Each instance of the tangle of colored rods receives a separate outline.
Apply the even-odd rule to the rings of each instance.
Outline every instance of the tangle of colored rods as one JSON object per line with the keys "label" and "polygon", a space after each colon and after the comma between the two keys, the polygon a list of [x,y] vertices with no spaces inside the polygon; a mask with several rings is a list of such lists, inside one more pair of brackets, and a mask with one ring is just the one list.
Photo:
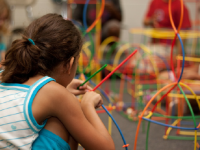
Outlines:
{"label": "tangle of colored rods", "polygon": [[117,70],[129,59],[138,51],[136,50],[133,52],[123,61],[111,72],[96,86],[93,90],[94,91],[104,82]]}
{"label": "tangle of colored rods", "polygon": [[[126,62],[129,60],[127,59],[129,59],[138,51],[136,50],[133,52],[123,61],[110,73],[97,85],[94,87],[92,91],[94,91],[104,82],[117,70]],[[112,116],[105,107],[103,104],[102,107],[112,119],[119,131],[122,137],[124,144],[125,149],[128,150],[128,148],[124,137],[119,127],[116,122]]]}
{"label": "tangle of colored rods", "polygon": [[[127,146],[126,141],[121,130],[119,126],[115,120],[109,112],[105,107],[103,104],[102,107],[111,118],[116,126],[121,136],[125,146],[126,144]],[[112,104],[106,93],[98,87],[98,89],[101,93],[107,100],[108,102]],[[94,86],[96,86],[95,82],[94,84],[91,80],[88,81]],[[125,150],[128,150],[128,147],[124,147],[127,149]]]}
{"label": "tangle of colored rods", "polygon": [[[123,61],[110,73],[95,87],[94,87],[92,91],[94,91],[104,82],[117,70],[127,61],[129,60],[127,59],[129,59],[138,51],[136,50],[133,52]],[[124,143],[124,147],[125,146],[127,145],[122,133],[120,129],[117,124],[115,124],[117,127],[120,132],[121,135]],[[110,116],[112,116],[107,110],[104,106],[103,104],[102,106],[107,113],[112,119],[114,122],[115,123],[117,123],[116,122],[113,117]],[[125,147],[126,150],[128,150],[128,147]]]}
{"label": "tangle of colored rods", "polygon": [[[185,57],[184,48],[183,43],[179,34],[180,29],[182,24],[183,18],[183,1],[181,0],[181,16],[179,25],[178,30],[175,28],[171,13],[171,0],[169,2],[169,9],[170,19],[172,26],[173,30],[174,28],[175,35],[174,39],[172,43],[171,50],[171,67],[174,77],[176,80],[176,82],[171,85],[174,85],[166,94],[162,96],[160,100],[158,101],[157,102],[151,112],[153,113],[157,105],[178,85],[179,88],[182,92],[185,99],[188,104],[189,108],[190,106],[189,102],[185,94],[181,88],[181,85],[180,87],[179,83],[182,77],[184,69]],[[173,63],[173,48],[175,44],[176,40],[177,36],[181,44],[183,59],[182,63],[182,67],[180,75],[178,74],[179,77],[178,80],[175,74]],[[186,128],[173,126],[165,124],[159,124],[166,126],[181,129],[192,130],[196,130],[199,128],[196,128],[195,116],[194,116],[192,108],[190,108],[191,114],[192,112],[192,117],[194,121],[194,124],[195,128]],[[89,0],[87,0],[85,7],[85,12],[84,10],[85,15],[83,16],[86,16],[87,4],[88,6]],[[151,120],[147,118],[142,117],[143,115],[143,113],[140,117],[141,120],[142,118],[149,121],[153,122],[152,120]],[[157,96],[161,91],[156,93]],[[99,16],[101,15],[101,11],[100,10]],[[102,0],[102,6],[104,2]],[[91,30],[85,30],[89,32]],[[98,20],[98,16],[97,19],[95,20]],[[159,123],[156,122],[158,125]],[[102,10],[103,7],[101,7]],[[100,84],[102,84],[101,81]],[[86,19],[84,20],[86,21]],[[86,24],[86,22],[84,23]],[[94,23],[95,25],[95,22]],[[151,116],[150,117],[151,119]],[[155,123],[155,120],[154,122]],[[196,139],[196,136],[195,137]]]}
{"label": "tangle of colored rods", "polygon": [[76,88],[79,89],[80,86],[82,86],[87,82],[98,73],[104,69],[107,65],[106,63],[105,65],[98,70],[86,80],[80,85]]}
{"label": "tangle of colored rods", "polygon": [[[179,34],[178,33],[180,30],[182,24],[183,18],[183,0],[181,0],[181,16],[179,25],[178,30],[177,32],[177,29],[175,27],[174,22],[172,17],[171,6],[171,0],[169,0],[169,11],[170,21],[173,29],[175,33],[175,37],[172,43],[171,52],[171,66],[174,76],[175,80],[176,79],[177,83],[173,83],[168,85],[168,86],[166,86],[157,92],[155,96],[154,94],[154,97],[150,100],[148,104],[150,104],[151,100],[152,102],[153,100],[158,94],[159,93],[164,89],[169,86],[173,85],[174,85],[158,102],[157,100],[156,106],[157,104],[157,103],[161,102],[162,99],[166,96],[167,96],[170,91],[178,85],[178,88],[179,86],[180,90],[182,90],[179,84],[178,83],[180,82],[184,69],[184,56],[185,58],[184,47],[182,41]],[[183,56],[183,60],[181,73],[179,78],[177,81],[177,78],[176,78],[173,64],[173,47],[174,47],[177,36],[178,36],[179,40],[180,40]],[[139,128],[142,118],[144,119],[145,118],[141,116],[143,116],[145,111],[147,108],[147,106],[146,106],[140,117],[137,130],[136,132],[136,136],[134,145],[134,149],[136,150],[137,140],[137,139]],[[192,109],[191,111],[193,118],[195,126],[196,126],[195,120],[194,117]],[[189,102],[183,91],[181,92],[183,93],[185,98],[186,98],[186,102],[189,103]],[[149,119],[148,120],[148,121],[155,122]],[[162,123],[157,122],[156,123],[162,125],[160,124]],[[167,124],[164,124],[164,126],[167,126]],[[196,141],[195,143],[195,148],[196,146]],[[146,146],[146,150],[147,148],[149,146]],[[197,127],[193,128],[196,129],[196,128]],[[190,103],[189,106],[190,108]],[[149,124],[148,127],[149,129]],[[146,117],[145,119],[147,119]],[[148,145],[148,142],[147,143]]]}

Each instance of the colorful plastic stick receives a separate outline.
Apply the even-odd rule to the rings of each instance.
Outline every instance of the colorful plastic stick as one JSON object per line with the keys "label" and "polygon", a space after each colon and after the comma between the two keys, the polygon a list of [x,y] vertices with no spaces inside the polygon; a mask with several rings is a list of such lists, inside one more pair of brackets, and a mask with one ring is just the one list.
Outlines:
{"label": "colorful plastic stick", "polygon": [[[143,116],[145,112],[149,106],[150,104],[155,98],[159,93],[171,86],[178,84],[178,86],[181,91],[182,92],[187,103],[189,108],[192,115],[192,117],[194,124],[194,128],[184,128],[184,129],[188,130],[195,130],[195,148],[196,146],[197,132],[198,128],[196,126],[196,121],[194,115],[194,113],[190,104],[189,101],[185,95],[184,91],[182,89],[179,84],[175,82],[176,83],[172,83],[168,85],[167,85],[158,91],[152,98],[148,103],[144,109],[139,119],[139,121],[137,129],[135,138],[134,149],[136,149],[137,141],[137,139],[139,131],[140,126],[142,119]],[[183,128],[183,127],[176,127],[165,124],[159,122],[153,121],[149,119],[143,118],[144,119],[158,124],[166,126],[175,128],[179,129],[183,129]],[[184,86],[183,82],[182,84],[181,82],[180,84]],[[191,93],[194,93],[195,97],[197,98],[194,92]],[[185,86],[186,88],[188,87],[186,86]]]}
{"label": "colorful plastic stick", "polygon": [[174,126],[166,124],[159,122],[149,119],[148,119],[144,117],[142,117],[143,119],[151,122],[157,124],[164,126],[165,126],[177,129],[190,130],[197,130],[197,128],[190,128],[182,127]]}
{"label": "colorful plastic stick", "polygon": [[171,24],[173,29],[174,29],[175,34],[179,33],[180,29],[182,25],[183,20],[184,6],[183,8],[184,4],[183,6],[183,0],[180,0],[181,4],[181,15],[179,24],[178,28],[178,32],[174,24],[173,17],[172,18],[171,4],[171,0],[169,0],[169,6],[168,4],[169,8],[168,6],[169,11],[169,15]]}
{"label": "colorful plastic stick", "polygon": [[[100,92],[106,99],[109,103],[113,105],[110,99],[104,91],[100,88],[97,89],[100,91]],[[89,79],[90,84],[94,86],[96,86],[96,84],[90,80]],[[87,77],[86,78],[87,80]]]}
{"label": "colorful plastic stick", "polygon": [[109,112],[105,107],[106,106],[102,105],[103,108],[111,118],[115,124],[119,131],[124,143],[124,144],[123,148],[124,146],[126,150],[128,150],[127,146],[128,146],[126,143],[125,139],[120,128],[119,127],[117,123],[110,113]]}
{"label": "colorful plastic stick", "polygon": [[[169,116],[156,113],[153,113],[154,116],[165,117],[163,118],[177,119],[192,119],[192,116],[179,116],[181,117],[177,116]],[[195,116],[195,119],[200,119],[200,116]]]}
{"label": "colorful plastic stick", "polygon": [[[95,87],[92,91],[94,91],[104,82],[118,69],[127,61],[129,60],[127,59],[129,59],[138,51],[136,50],[133,52],[123,61],[110,73]],[[125,139],[118,125],[115,120],[109,112],[105,107],[106,106],[102,105],[103,108],[112,119],[119,131],[122,137],[124,144],[125,149],[128,150],[127,146],[128,146],[126,143]]]}
{"label": "colorful plastic stick", "polygon": [[102,5],[98,16],[94,22],[92,23],[90,27],[87,27],[86,18],[87,11],[87,7],[89,3],[90,0],[86,0],[88,1],[85,3],[83,15],[83,20],[84,26],[86,30],[86,33],[90,32],[95,26],[97,24],[101,17],[103,13],[105,5],[105,0],[102,0]]}
{"label": "colorful plastic stick", "polygon": [[[196,138],[193,137],[188,137],[174,136],[168,136],[167,139],[181,140],[194,140]],[[200,138],[198,138],[196,139],[200,140]]]}
{"label": "colorful plastic stick", "polygon": [[[180,135],[187,135],[194,136],[196,134],[193,132],[181,131],[180,130]],[[197,133],[198,136],[200,136],[200,133]]]}
{"label": "colorful plastic stick", "polygon": [[[110,116],[108,119],[108,131],[111,136],[112,133],[112,120]],[[112,114],[112,109],[109,110],[109,108],[108,109],[110,112],[111,116]],[[109,106],[110,107],[112,108],[110,103]]]}
{"label": "colorful plastic stick", "polygon": [[[200,58],[190,57],[185,57],[186,62],[187,61],[200,62]],[[177,56],[176,58],[180,60],[183,60],[183,56]]]}
{"label": "colorful plastic stick", "polygon": [[[96,25],[95,29],[96,33],[95,38],[95,51],[96,49],[95,53],[98,60],[102,60],[100,49],[101,39],[101,31],[102,25],[101,18],[100,18]],[[96,6],[96,18],[98,18],[98,14],[100,10],[100,1],[97,1]],[[102,77],[101,78],[101,74],[98,74],[95,78],[97,79],[95,80],[97,83],[100,82]],[[96,70],[100,69],[100,64],[98,63],[95,64],[95,68]]]}
{"label": "colorful plastic stick", "polygon": [[134,150],[136,150],[137,142],[137,140],[139,132],[140,126],[142,119],[142,117],[147,109],[151,103],[159,93],[163,91],[171,86],[178,84],[175,82],[176,83],[172,83],[167,85],[158,91],[151,99],[147,104],[142,113],[139,119],[139,120],[136,132],[134,146]]}
{"label": "colorful plastic stick", "polygon": [[107,45],[112,42],[115,42],[119,39],[117,37],[111,36],[107,38],[102,42],[100,49],[102,50],[100,50],[101,52],[101,57],[103,57],[103,54]]}
{"label": "colorful plastic stick", "polygon": [[[174,31],[172,30],[166,30],[151,28],[152,29],[148,29],[134,28],[129,31],[134,35],[135,33],[135,35],[137,34],[141,34],[145,35],[149,37],[161,39],[174,39]],[[198,31],[194,30],[195,31],[187,30],[185,31],[180,31],[180,34],[183,39],[188,39],[193,38],[194,40],[199,37],[200,37],[200,35]]]}
{"label": "colorful plastic stick", "polygon": [[96,86],[92,91],[94,91],[104,82],[117,70],[129,59],[138,51],[136,50],[133,52],[123,61],[111,72]]}
{"label": "colorful plastic stick", "polygon": [[[103,104],[102,107],[107,113],[111,118],[115,124],[118,130],[119,131],[124,143],[125,147],[126,150],[128,150],[126,142],[121,130],[118,125],[114,118],[112,116],[105,107]],[[108,97],[104,91],[102,90],[100,90],[101,94],[103,94],[107,100],[111,103]],[[89,81],[90,83],[94,85],[95,85],[90,79]],[[99,87],[98,89],[100,89]]]}
{"label": "colorful plastic stick", "polygon": [[103,67],[102,67],[92,75],[88,78],[87,77],[87,81],[86,79],[81,85],[79,85],[77,89],[79,89],[80,86],[82,86],[87,82],[98,73],[104,69],[107,65],[106,63]]}
{"label": "colorful plastic stick", "polygon": [[[171,4],[171,0],[169,0],[169,5],[168,5],[170,21],[173,29],[175,33],[175,37],[172,44],[171,50],[171,65],[172,69],[175,79],[176,79],[174,68],[173,64],[173,60],[172,59],[173,59],[172,54],[173,56],[173,48],[175,44],[176,39],[182,25],[184,9],[183,4],[183,0],[179,1],[181,2],[181,16],[179,24],[178,31],[177,30],[174,24],[173,18],[172,17]],[[184,66],[183,64],[182,66],[182,71],[180,72],[183,72]],[[179,79],[179,82],[182,76],[182,73]],[[183,52],[183,49],[182,50]]]}

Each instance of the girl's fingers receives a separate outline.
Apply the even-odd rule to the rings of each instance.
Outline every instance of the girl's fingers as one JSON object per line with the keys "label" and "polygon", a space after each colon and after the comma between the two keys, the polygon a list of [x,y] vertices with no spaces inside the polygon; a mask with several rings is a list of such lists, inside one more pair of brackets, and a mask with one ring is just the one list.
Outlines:
{"label": "girl's fingers", "polygon": [[86,91],[84,90],[80,90],[73,93],[76,95],[81,95],[86,93]]}
{"label": "girl's fingers", "polygon": [[82,86],[84,90],[85,89],[87,88],[87,84],[85,84]]}
{"label": "girl's fingers", "polygon": [[92,86],[91,88],[88,84],[87,87],[87,89],[90,90],[92,90]]}
{"label": "girl's fingers", "polygon": [[82,85],[84,86],[80,86],[79,89],[82,90],[92,90],[92,88],[91,87],[87,85]]}
{"label": "girl's fingers", "polygon": [[83,88],[83,86],[80,86],[79,89],[82,90]]}

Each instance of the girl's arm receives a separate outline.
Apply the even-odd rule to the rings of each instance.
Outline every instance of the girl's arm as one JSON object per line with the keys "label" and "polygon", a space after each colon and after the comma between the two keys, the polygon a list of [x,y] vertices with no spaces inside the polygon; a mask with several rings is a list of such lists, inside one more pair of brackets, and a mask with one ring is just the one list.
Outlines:
{"label": "girl's arm", "polygon": [[78,148],[78,142],[71,136],[70,135],[68,143],[71,149],[72,150],[77,150]]}
{"label": "girl's arm", "polygon": [[[42,114],[47,117],[52,116],[57,117],[61,121],[72,136],[75,140],[81,144],[85,149],[90,150],[113,150],[115,149],[113,140],[112,139],[104,125],[97,114],[95,108],[102,104],[102,99],[98,93],[92,92],[87,92],[83,97],[81,104],[78,102],[77,98],[63,87],[58,84],[54,82],[50,82],[39,91],[38,96],[38,101],[35,97],[35,107],[41,111],[39,114]],[[38,107],[42,107],[43,109],[39,109]],[[39,94],[41,95],[39,99]]]}

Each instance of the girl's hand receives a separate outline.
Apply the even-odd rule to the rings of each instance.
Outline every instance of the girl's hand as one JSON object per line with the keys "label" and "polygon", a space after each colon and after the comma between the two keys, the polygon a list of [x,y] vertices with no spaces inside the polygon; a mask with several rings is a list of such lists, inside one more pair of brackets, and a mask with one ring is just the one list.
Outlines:
{"label": "girl's hand", "polygon": [[82,107],[88,106],[92,106],[91,105],[95,108],[99,108],[103,103],[103,100],[100,94],[99,94],[95,92],[91,91],[86,93],[85,93],[82,99],[81,104]]}
{"label": "girl's hand", "polygon": [[[82,85],[84,86],[79,86],[84,82],[81,80],[77,79],[73,79],[69,85],[68,84],[67,88],[72,94],[77,95],[85,94],[87,91],[92,90],[92,88],[86,84]],[[76,88],[80,87],[79,88],[79,89]]]}

